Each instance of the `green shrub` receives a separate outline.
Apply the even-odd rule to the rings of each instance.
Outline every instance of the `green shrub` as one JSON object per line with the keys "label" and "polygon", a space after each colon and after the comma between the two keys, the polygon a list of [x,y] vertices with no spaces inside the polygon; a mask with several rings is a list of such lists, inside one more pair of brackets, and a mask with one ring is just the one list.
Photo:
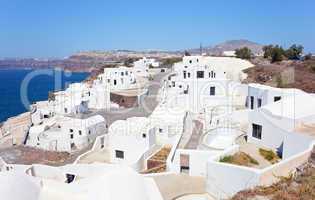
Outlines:
{"label": "green shrub", "polygon": [[232,163],[233,161],[233,156],[226,156],[222,158],[220,158],[220,162],[227,163]]}

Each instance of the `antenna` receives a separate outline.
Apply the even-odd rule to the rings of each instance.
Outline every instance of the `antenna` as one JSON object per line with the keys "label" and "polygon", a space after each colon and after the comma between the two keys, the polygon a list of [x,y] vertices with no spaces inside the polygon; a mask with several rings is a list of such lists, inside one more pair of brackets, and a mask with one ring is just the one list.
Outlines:
{"label": "antenna", "polygon": [[200,44],[200,55],[204,54],[203,53],[203,47],[201,42]]}

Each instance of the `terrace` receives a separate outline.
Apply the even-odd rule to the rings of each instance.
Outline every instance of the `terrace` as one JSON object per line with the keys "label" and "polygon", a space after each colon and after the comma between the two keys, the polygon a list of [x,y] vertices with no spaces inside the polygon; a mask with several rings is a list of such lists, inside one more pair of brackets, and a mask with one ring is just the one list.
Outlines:
{"label": "terrace", "polygon": [[240,144],[238,152],[234,153],[234,154],[221,157],[220,162],[232,164],[249,167],[259,169],[263,169],[268,167],[280,161],[281,160],[275,152],[271,150],[255,144],[249,143],[242,143],[244,144]]}

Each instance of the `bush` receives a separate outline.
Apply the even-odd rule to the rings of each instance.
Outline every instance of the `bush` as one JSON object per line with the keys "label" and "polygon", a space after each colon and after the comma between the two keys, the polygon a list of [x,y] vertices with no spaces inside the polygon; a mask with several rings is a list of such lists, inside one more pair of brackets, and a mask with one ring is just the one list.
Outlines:
{"label": "bush", "polygon": [[259,165],[258,161],[253,158],[249,155],[243,152],[239,152],[231,156],[226,156],[220,159],[220,162],[233,164],[242,166],[246,166]]}
{"label": "bush", "polygon": [[246,59],[250,59],[252,57],[252,53],[250,49],[247,47],[243,47],[245,48],[237,49],[235,50],[235,54],[237,58]]}
{"label": "bush", "polygon": [[300,59],[303,52],[304,47],[301,45],[297,45],[296,44],[292,45],[289,49],[288,48],[285,52],[287,58],[292,60],[296,60]]}
{"label": "bush", "polygon": [[272,63],[277,62],[278,62],[282,61],[285,57],[285,53],[284,49],[280,46],[276,45],[271,51],[271,61]]}
{"label": "bush", "polygon": [[226,157],[221,158],[219,162],[228,163],[232,163],[233,160],[233,156],[224,156]]}

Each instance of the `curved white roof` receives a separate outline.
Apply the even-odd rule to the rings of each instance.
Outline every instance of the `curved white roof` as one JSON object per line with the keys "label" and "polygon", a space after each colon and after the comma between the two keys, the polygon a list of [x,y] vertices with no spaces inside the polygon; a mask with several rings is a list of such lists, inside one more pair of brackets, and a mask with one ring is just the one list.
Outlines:
{"label": "curved white roof", "polygon": [[126,199],[131,200],[150,200],[150,199],[147,193],[144,178],[140,175],[129,169],[123,170],[116,170],[114,171],[99,177],[97,180],[90,182],[88,192],[88,199],[99,200],[122,200]]}
{"label": "curved white roof", "polygon": [[39,198],[41,188],[40,187],[39,181],[21,172],[20,173],[14,172],[1,172],[0,175],[0,197],[1,199],[14,200],[38,200]]}
{"label": "curved white roof", "polygon": [[298,119],[307,117],[315,115],[315,97],[312,96],[306,93],[299,93],[299,94],[291,96],[291,97],[284,98],[281,100],[267,105],[263,107],[262,108],[262,109],[265,113],[280,117],[284,117],[292,119]]}
{"label": "curved white roof", "polygon": [[114,122],[109,128],[109,134],[113,134],[117,135],[118,134],[123,135],[127,135],[140,133],[143,128],[148,124],[148,119],[144,117],[131,117],[133,118],[129,118],[126,120],[119,120]]}

